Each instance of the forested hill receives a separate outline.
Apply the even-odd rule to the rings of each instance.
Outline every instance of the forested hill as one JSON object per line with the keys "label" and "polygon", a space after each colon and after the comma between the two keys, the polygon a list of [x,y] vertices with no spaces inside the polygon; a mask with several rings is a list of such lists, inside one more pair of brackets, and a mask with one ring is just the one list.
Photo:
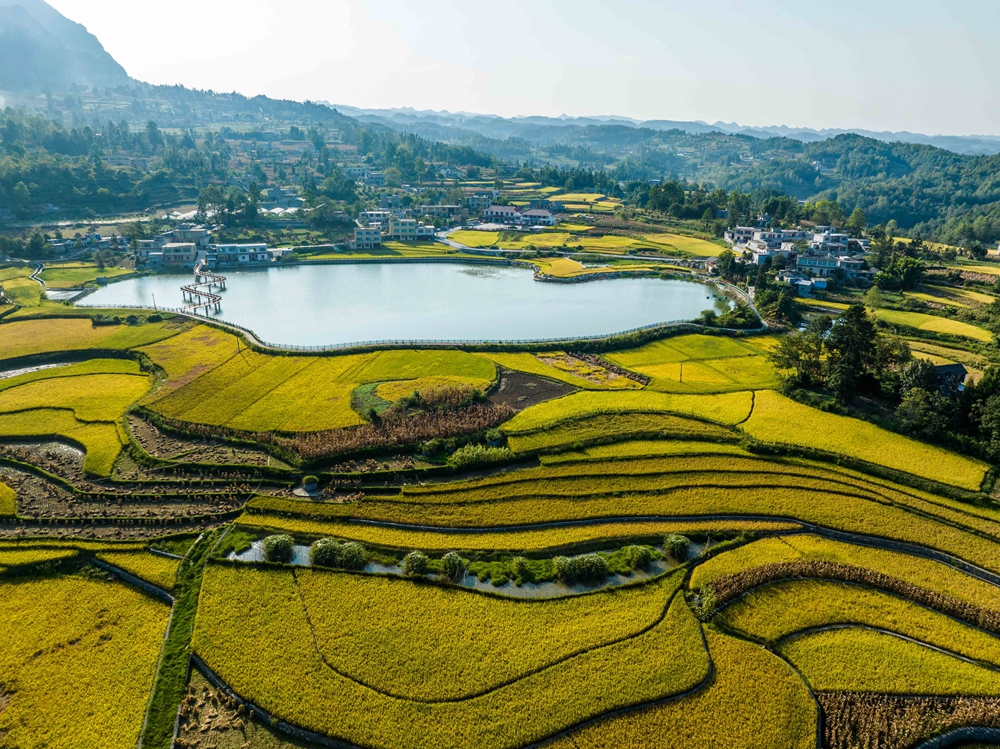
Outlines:
{"label": "forested hill", "polygon": [[894,219],[903,228],[955,244],[973,237],[986,243],[1000,240],[1000,156],[964,156],[930,146],[901,143],[889,143],[854,135],[842,135],[819,143],[805,144],[783,138],[763,140],[751,145],[751,160],[705,168],[701,178],[720,187],[745,191],[776,190],[801,199],[824,198],[835,199],[848,211],[860,206],[874,223],[885,223]]}

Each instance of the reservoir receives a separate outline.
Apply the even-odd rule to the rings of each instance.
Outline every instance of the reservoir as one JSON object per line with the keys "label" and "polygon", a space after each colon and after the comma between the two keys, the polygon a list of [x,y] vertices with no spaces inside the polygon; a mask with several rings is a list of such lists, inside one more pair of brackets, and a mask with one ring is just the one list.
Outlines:
{"label": "reservoir", "polygon": [[[208,317],[246,327],[265,343],[297,347],[330,346],[383,341],[517,341],[601,336],[659,323],[692,319],[708,308],[722,314],[731,303],[712,286],[693,281],[652,278],[620,278],[578,283],[537,283],[528,268],[450,263],[404,264],[371,264],[303,265],[250,270],[223,270],[228,280],[220,311],[207,313]],[[192,282],[192,274],[146,276],[112,283],[81,300],[78,305],[93,307],[142,306],[175,309],[184,307],[180,286]]]}

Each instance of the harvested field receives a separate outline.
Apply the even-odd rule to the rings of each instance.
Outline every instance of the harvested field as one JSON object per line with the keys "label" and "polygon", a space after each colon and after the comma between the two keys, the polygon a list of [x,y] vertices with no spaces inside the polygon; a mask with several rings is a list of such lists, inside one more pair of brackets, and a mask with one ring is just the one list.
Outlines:
{"label": "harvested field", "polygon": [[500,384],[490,396],[490,401],[495,404],[507,406],[517,413],[544,402],[565,396],[573,392],[573,388],[565,384],[519,371],[500,368]]}

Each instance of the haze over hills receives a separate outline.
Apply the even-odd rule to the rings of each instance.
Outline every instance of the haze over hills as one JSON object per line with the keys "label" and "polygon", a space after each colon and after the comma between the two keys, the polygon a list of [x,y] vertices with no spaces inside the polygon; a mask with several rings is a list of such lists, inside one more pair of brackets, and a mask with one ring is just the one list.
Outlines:
{"label": "haze over hills", "polygon": [[592,126],[621,126],[658,131],[678,130],[691,134],[723,133],[748,135],[759,138],[784,137],[808,143],[822,141],[842,134],[855,134],[886,142],[899,142],[929,145],[966,155],[991,155],[1000,153],[1000,136],[980,135],[963,136],[931,135],[902,131],[898,132],[829,128],[820,130],[802,127],[776,126],[747,126],[736,123],[668,120],[640,120],[620,116],[558,117],[524,116],[506,118],[497,115],[460,112],[418,110],[410,108],[367,109],[337,104],[332,106],[344,114],[366,121],[376,121],[394,127],[420,127],[425,138],[436,131],[443,140],[462,138],[464,131],[492,138],[521,138],[537,142],[557,141],[567,136],[571,129]]}
{"label": "haze over hills", "polygon": [[66,90],[72,85],[95,86],[113,86],[127,84],[130,79],[124,68],[106,51],[98,39],[83,26],[68,19],[42,0],[0,0],[0,89],[18,92],[34,92]]}

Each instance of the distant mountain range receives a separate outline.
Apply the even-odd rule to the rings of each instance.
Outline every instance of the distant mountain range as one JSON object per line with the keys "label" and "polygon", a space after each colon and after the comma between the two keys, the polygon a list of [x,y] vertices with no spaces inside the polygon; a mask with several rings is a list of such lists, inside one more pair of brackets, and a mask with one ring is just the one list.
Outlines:
{"label": "distant mountain range", "polygon": [[126,72],[103,47],[97,38],[88,32],[85,27],[68,19],[42,0],[0,0],[0,91],[20,92],[66,91],[73,85],[106,87],[127,84],[131,80]]}
{"label": "distant mountain range", "polygon": [[908,132],[873,131],[862,129],[827,129],[795,128],[783,125],[758,127],[720,122],[710,124],[702,121],[640,120],[620,116],[562,117],[531,116],[506,118],[495,115],[441,111],[417,110],[410,108],[386,109],[365,109],[344,105],[330,105],[342,113],[361,120],[382,122],[394,127],[421,126],[422,134],[427,136],[430,127],[437,127],[442,140],[449,140],[447,130],[472,132],[490,138],[521,138],[536,142],[558,140],[557,131],[592,126],[621,126],[658,131],[678,130],[692,134],[722,133],[747,135],[757,138],[785,137],[807,143],[818,142],[843,134],[855,134],[886,142],[899,142],[929,145],[966,155],[991,155],[1000,153],[1000,136],[979,135],[965,136],[930,135]]}

